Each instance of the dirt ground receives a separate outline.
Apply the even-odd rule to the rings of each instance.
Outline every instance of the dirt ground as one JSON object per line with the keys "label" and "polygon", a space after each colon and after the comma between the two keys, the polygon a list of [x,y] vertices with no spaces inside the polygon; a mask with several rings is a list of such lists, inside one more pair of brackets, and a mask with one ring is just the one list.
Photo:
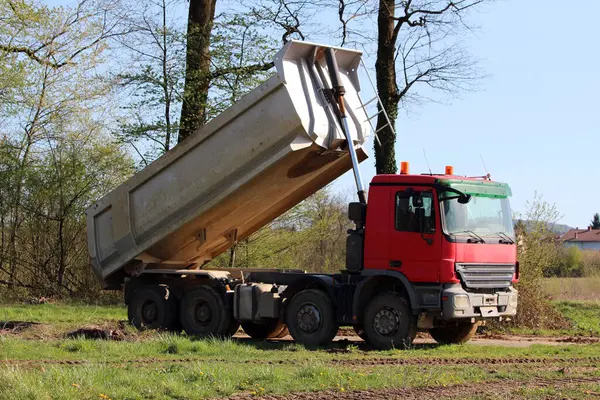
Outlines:
{"label": "dirt ground", "polygon": [[[529,347],[535,344],[558,346],[568,344],[589,344],[600,343],[600,338],[592,337],[568,336],[549,337],[535,336],[501,335],[477,335],[467,343],[471,344],[485,346],[525,347]],[[333,341],[342,344],[345,342],[360,344],[365,342],[355,335],[342,331]],[[418,335],[414,342],[416,346],[425,345],[433,345],[437,343],[426,333],[423,333]],[[243,331],[239,331],[234,337],[241,339],[251,339]],[[284,341],[294,341],[290,335],[278,340]]]}
{"label": "dirt ground", "polygon": [[[573,386],[590,385],[596,385],[600,382],[600,378],[589,377],[591,378],[570,378],[521,382],[505,382],[507,381],[457,385],[442,387],[408,388],[389,388],[377,390],[368,390],[341,392],[337,391],[329,391],[306,393],[295,393],[278,396],[260,396],[265,400],[326,400],[330,399],[351,400],[381,400],[386,399],[419,400],[432,399],[475,398],[518,399],[523,391],[535,389],[558,389],[563,390]],[[600,398],[600,393],[589,389],[583,389],[585,396],[590,398]],[[237,400],[256,399],[254,395],[238,395],[226,398],[230,400]],[[547,398],[561,398],[561,396],[548,396]]]}

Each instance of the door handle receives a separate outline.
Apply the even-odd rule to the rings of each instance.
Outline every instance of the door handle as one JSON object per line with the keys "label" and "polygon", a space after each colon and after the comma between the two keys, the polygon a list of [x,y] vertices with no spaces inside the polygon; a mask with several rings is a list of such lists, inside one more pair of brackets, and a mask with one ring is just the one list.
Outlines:
{"label": "door handle", "polygon": [[389,264],[391,266],[389,267],[400,268],[402,264],[402,261],[398,260],[391,260]]}

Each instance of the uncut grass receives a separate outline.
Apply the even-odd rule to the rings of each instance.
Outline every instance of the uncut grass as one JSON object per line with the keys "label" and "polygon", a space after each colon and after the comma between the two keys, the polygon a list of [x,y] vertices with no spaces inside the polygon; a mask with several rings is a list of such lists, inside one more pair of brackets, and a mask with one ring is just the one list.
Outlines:
{"label": "uncut grass", "polygon": [[65,327],[79,326],[87,324],[101,323],[112,320],[123,320],[127,319],[127,314],[124,306],[117,306],[73,304],[43,304],[39,305],[11,304],[0,305],[0,321],[26,321]]}
{"label": "uncut grass", "polygon": [[[531,368],[514,368],[500,366],[493,369],[476,366],[390,366],[358,367],[335,367],[315,360],[306,360],[294,365],[257,365],[250,367],[244,365],[195,362],[183,365],[144,366],[140,367],[128,365],[116,366],[47,366],[41,369],[10,366],[0,367],[0,399],[96,399],[100,398],[123,399],[142,399],[202,398],[226,396],[238,393],[249,393],[257,395],[326,390],[343,391],[375,389],[390,387],[411,387],[448,386],[466,383],[490,382],[496,380],[529,380],[537,377],[544,378],[565,377],[556,367],[552,370],[538,370]],[[595,369],[585,373],[573,373],[568,376],[599,376],[600,372]]]}
{"label": "uncut grass", "polygon": [[327,362],[333,360],[386,357],[399,358],[456,358],[519,357],[600,357],[600,344],[555,346],[535,345],[525,348],[514,347],[465,345],[441,346],[416,346],[412,350],[370,351],[363,351],[357,345],[334,344],[330,347],[345,350],[332,352],[328,349],[308,350],[301,345],[290,342],[266,342],[243,340],[191,340],[184,336],[168,334],[156,334],[154,338],[141,341],[118,341],[74,339],[39,341],[27,340],[12,336],[0,336],[0,360],[85,360],[90,362],[140,360],[151,359],[164,360],[185,358],[229,362],[276,363],[280,362],[287,363],[308,360]]}
{"label": "uncut grass", "polygon": [[[567,329],[561,329],[553,330],[545,329],[511,328],[505,330],[509,333],[522,334],[528,334],[544,336],[579,336],[600,337],[600,300],[591,300],[589,301],[553,301],[552,303],[557,310],[571,323],[571,327]],[[499,329],[502,330],[502,325]]]}
{"label": "uncut grass", "polygon": [[544,278],[543,283],[545,292],[554,300],[595,301],[600,301],[600,276],[594,277],[570,278],[557,277]]}

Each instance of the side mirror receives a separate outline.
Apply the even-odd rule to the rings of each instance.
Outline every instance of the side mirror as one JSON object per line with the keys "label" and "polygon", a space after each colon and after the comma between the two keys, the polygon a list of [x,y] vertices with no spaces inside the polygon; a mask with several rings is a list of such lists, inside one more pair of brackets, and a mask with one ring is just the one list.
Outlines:
{"label": "side mirror", "polygon": [[466,194],[463,196],[458,197],[458,203],[462,204],[466,204],[471,200],[471,196],[470,194]]}

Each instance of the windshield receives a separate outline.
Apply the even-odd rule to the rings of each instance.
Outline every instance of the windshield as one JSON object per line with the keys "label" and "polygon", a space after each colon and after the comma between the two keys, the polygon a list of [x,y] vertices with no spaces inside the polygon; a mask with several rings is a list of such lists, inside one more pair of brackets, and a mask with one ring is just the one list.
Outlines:
{"label": "windshield", "polygon": [[505,234],[514,240],[514,232],[511,212],[508,198],[480,196],[473,194],[469,202],[461,205],[453,194],[446,192],[449,199],[442,201],[443,207],[444,230],[446,234],[453,235],[463,235],[467,236],[475,234],[481,237],[491,236],[500,237]]}

